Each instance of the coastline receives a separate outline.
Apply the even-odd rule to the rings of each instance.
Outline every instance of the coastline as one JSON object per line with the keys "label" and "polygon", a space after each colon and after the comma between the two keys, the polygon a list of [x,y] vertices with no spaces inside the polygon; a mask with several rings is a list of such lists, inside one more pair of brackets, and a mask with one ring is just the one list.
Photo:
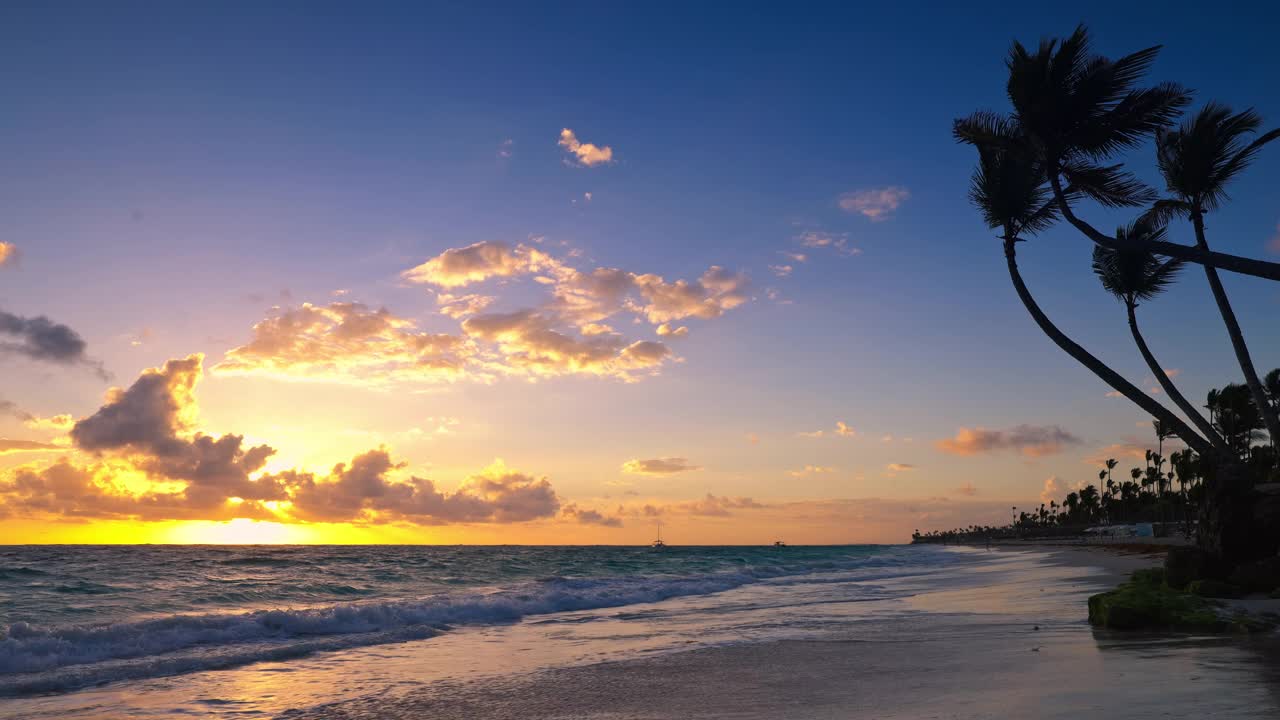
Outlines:
{"label": "coastline", "polygon": [[1124,635],[1088,627],[1084,599],[1123,580],[1134,570],[1159,564],[1151,553],[1092,547],[992,547],[990,559],[974,571],[974,581],[932,590],[923,583],[901,613],[872,625],[851,624],[846,631],[823,638],[735,644],[492,678],[477,682],[441,683],[393,697],[368,697],[284,713],[286,720],[359,720],[427,717],[446,719],[580,718],[654,720],[669,718],[881,718],[885,719],[1030,717],[1047,718],[1134,718],[1273,717],[1280,712],[1280,677],[1275,660],[1280,655],[1274,638],[1204,637],[1169,635]]}

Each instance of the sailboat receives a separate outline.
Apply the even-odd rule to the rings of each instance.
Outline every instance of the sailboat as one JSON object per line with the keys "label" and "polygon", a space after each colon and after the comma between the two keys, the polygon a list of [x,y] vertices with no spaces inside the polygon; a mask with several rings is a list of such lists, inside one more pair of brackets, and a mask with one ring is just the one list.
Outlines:
{"label": "sailboat", "polygon": [[651,544],[652,549],[664,549],[667,547],[665,542],[661,538],[661,525],[660,521],[657,521],[657,538]]}

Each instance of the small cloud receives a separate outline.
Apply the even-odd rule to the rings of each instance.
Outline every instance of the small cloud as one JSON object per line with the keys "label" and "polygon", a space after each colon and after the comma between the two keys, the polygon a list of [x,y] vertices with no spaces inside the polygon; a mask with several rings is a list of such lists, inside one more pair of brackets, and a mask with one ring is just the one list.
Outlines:
{"label": "small cloud", "polygon": [[1178,377],[1182,371],[1176,368],[1165,369],[1166,376],[1171,379]]}
{"label": "small cloud", "polygon": [[801,469],[788,471],[788,475],[797,478],[805,477],[814,475],[835,473],[836,467],[826,466],[805,465]]}
{"label": "small cloud", "polygon": [[656,332],[659,336],[668,337],[681,338],[688,335],[688,327],[682,326],[673,328],[669,323],[662,323],[656,327]]}
{"label": "small cloud", "polygon": [[898,207],[911,196],[906,188],[898,186],[887,186],[889,187],[848,192],[841,195],[838,200],[839,207],[847,212],[858,213],[875,222],[887,220]]}
{"label": "small cloud", "polygon": [[133,347],[139,347],[149,342],[153,336],[153,331],[148,327],[144,327],[138,334],[130,338],[130,345]]}
{"label": "small cloud", "polygon": [[1060,500],[1065,497],[1068,491],[1065,483],[1056,476],[1051,476],[1044,481],[1043,488],[1040,497],[1041,501],[1046,504]]}
{"label": "small cloud", "polygon": [[885,434],[879,439],[883,443],[892,443],[895,437],[891,434]]}
{"label": "small cloud", "polygon": [[[75,424],[75,418],[68,414],[60,414],[49,417],[39,417],[23,412],[19,417],[23,420],[24,424],[31,429],[42,430],[67,431]],[[0,405],[3,405],[3,401],[0,401]]]}
{"label": "small cloud", "polygon": [[692,464],[684,457],[666,457],[666,458],[632,459],[623,463],[622,471],[626,473],[648,475],[668,475],[697,470],[702,468]]}
{"label": "small cloud", "polygon": [[1123,394],[1118,391],[1113,391],[1106,392],[1105,397],[1112,398],[1118,398],[1123,397]]}
{"label": "small cloud", "polygon": [[593,167],[601,165],[613,163],[613,149],[609,146],[600,146],[590,143],[582,143],[571,129],[565,127],[561,132],[558,144],[573,156],[572,164],[585,167]]}
{"label": "small cloud", "polygon": [[67,449],[56,445],[42,442],[26,440],[19,440],[0,438],[0,455],[18,452],[45,452]]}
{"label": "small cloud", "polygon": [[837,421],[833,430],[827,430],[803,431],[796,434],[802,437],[818,438],[830,436],[853,437],[857,435],[856,430],[842,421]]}
{"label": "small cloud", "polygon": [[504,159],[512,157],[514,146],[514,139],[505,139],[500,144],[497,152],[497,156]]}
{"label": "small cloud", "polygon": [[331,292],[331,296],[336,297],[343,297],[348,295],[352,292],[348,289],[336,289]]}
{"label": "small cloud", "polygon": [[1064,446],[1080,444],[1081,440],[1073,434],[1057,426],[1035,426],[1023,424],[1007,430],[987,430],[983,428],[961,428],[954,437],[936,441],[935,446],[941,451],[956,455],[967,456],[1003,450],[1012,450],[1031,457],[1038,457],[1062,452]]}
{"label": "small cloud", "polygon": [[978,494],[978,490],[971,482],[954,489],[954,492],[960,495],[970,497],[976,496]]}
{"label": "small cloud", "polygon": [[[829,248],[841,255],[854,256],[862,254],[862,250],[851,246],[847,233],[832,233],[820,230],[807,230],[792,237],[792,241],[803,247],[815,249]],[[797,262],[803,262],[807,259],[807,255],[802,253],[784,253]]]}
{"label": "small cloud", "polygon": [[1275,234],[1270,238],[1266,245],[1266,249],[1273,254],[1280,255],[1280,223],[1277,223]]}
{"label": "small cloud", "polygon": [[29,359],[69,365],[85,365],[93,368],[99,377],[106,379],[107,375],[100,362],[90,359],[86,354],[86,344],[79,334],[66,325],[56,323],[43,316],[23,317],[0,310],[0,356],[7,354],[21,355]]}
{"label": "small cloud", "polygon": [[886,470],[890,475],[894,474],[913,471],[918,467],[916,465],[904,463],[891,463],[886,466]]}
{"label": "small cloud", "polygon": [[562,516],[582,524],[599,525],[606,527],[623,527],[622,519],[615,516],[607,516],[597,510],[580,508],[575,504],[571,503],[562,507]]}
{"label": "small cloud", "polygon": [[758,434],[754,433],[747,433],[745,436],[746,442],[751,445],[758,445],[760,441]]}
{"label": "small cloud", "polygon": [[803,263],[807,261],[808,257],[805,253],[794,252],[790,251],[780,251],[779,254],[786,259],[792,262],[799,263]]}
{"label": "small cloud", "polygon": [[775,275],[779,277],[787,277],[791,275],[794,269],[792,265],[769,265],[769,270]]}
{"label": "small cloud", "polygon": [[15,266],[19,258],[18,248],[11,243],[0,241],[0,267]]}

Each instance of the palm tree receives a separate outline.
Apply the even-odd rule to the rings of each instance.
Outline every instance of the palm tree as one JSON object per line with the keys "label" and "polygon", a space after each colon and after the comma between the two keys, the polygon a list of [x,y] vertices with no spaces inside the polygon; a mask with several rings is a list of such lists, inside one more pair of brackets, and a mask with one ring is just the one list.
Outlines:
{"label": "palm tree", "polygon": [[[1222,206],[1228,199],[1225,187],[1251,164],[1264,145],[1280,137],[1280,128],[1257,136],[1263,120],[1253,109],[1233,114],[1227,105],[1210,102],[1175,130],[1160,130],[1156,133],[1158,166],[1174,199],[1158,202],[1154,210],[1161,215],[1189,217],[1194,227],[1197,247],[1206,253],[1209,249],[1205,235],[1204,214]],[[1216,303],[1227,329],[1233,349],[1250,392],[1261,413],[1272,442],[1280,442],[1280,418],[1270,406],[1263,385],[1258,376],[1238,322],[1215,267],[1205,264],[1204,270]]]}
{"label": "palm tree", "polygon": [[1093,253],[1093,269],[1105,289],[1125,304],[1131,335],[1148,367],[1168,396],[1210,442],[1221,449],[1225,449],[1225,444],[1210,424],[1182,394],[1153,355],[1138,327],[1136,312],[1139,302],[1152,300],[1165,290],[1174,280],[1185,263],[1176,259],[1160,259],[1139,243],[1144,241],[1161,240],[1165,237],[1166,229],[1156,225],[1156,218],[1145,216],[1128,226],[1117,230],[1116,239],[1121,243],[1118,249],[1095,245]]}
{"label": "palm tree", "polygon": [[1240,457],[1249,457],[1251,450],[1251,445],[1256,431],[1262,428],[1263,424],[1259,411],[1248,388],[1239,384],[1231,383],[1215,392],[1213,396],[1217,419],[1217,427],[1225,440]]}
{"label": "palm tree", "polygon": [[[1088,30],[1081,24],[1066,40],[1043,40],[1034,53],[1015,41],[1006,62],[1009,72],[1007,93],[1014,109],[1013,118],[1023,128],[1039,161],[1043,165],[1061,215],[1093,242],[1104,247],[1118,247],[1117,241],[1076,216],[1071,206],[1072,191],[1110,207],[1123,207],[1136,199],[1153,197],[1152,192],[1121,166],[1104,164],[1117,153],[1137,147],[1148,137],[1172,124],[1190,101],[1190,92],[1176,83],[1162,83],[1144,89],[1136,86],[1161,50],[1157,45],[1114,60],[1091,53]],[[1245,258],[1153,239],[1143,244],[1157,254],[1280,281],[1280,264]],[[981,136],[975,132],[970,139],[981,142]]]}
{"label": "palm tree", "polygon": [[979,113],[956,122],[955,135],[959,141],[975,143],[979,151],[979,163],[971,182],[970,199],[982,213],[989,227],[1001,231],[1009,275],[1020,299],[1040,328],[1057,346],[1087,368],[1115,390],[1153,416],[1167,423],[1191,446],[1203,453],[1211,450],[1211,445],[1172,413],[1069,338],[1045,315],[1025,285],[1017,265],[1015,244],[1049,227],[1056,218],[1056,211],[1045,183],[1044,166],[1035,154],[1026,150],[1030,142],[1017,122],[989,113]]}
{"label": "palm tree", "polygon": [[[1280,413],[1280,368],[1275,368],[1268,372],[1263,380],[1264,389],[1267,393],[1274,409]],[[1280,438],[1272,438],[1273,445],[1280,443]]]}

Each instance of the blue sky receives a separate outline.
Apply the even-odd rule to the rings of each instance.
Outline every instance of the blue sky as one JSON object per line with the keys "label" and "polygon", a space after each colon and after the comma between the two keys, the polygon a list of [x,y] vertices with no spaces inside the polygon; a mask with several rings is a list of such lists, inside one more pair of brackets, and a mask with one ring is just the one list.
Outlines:
{"label": "blue sky", "polygon": [[[1088,479],[1082,457],[1142,431],[1143,417],[1050,345],[1015,301],[998,247],[964,197],[974,153],[950,140],[951,119],[980,108],[1003,108],[1003,56],[1013,37],[1029,43],[1088,21],[1100,52],[1115,55],[1163,42],[1154,74],[1280,123],[1271,22],[1170,3],[1044,7],[810,4],[560,4],[555,8],[477,3],[224,3],[11,3],[0,12],[0,239],[20,248],[20,266],[0,274],[0,308],[23,316],[46,315],[77,330],[121,386],[165,360],[203,351],[212,365],[248,338],[270,307],[349,299],[387,308],[437,333],[457,329],[422,288],[403,283],[401,272],[445,251],[483,241],[566,243],[587,264],[694,279],[713,264],[751,277],[751,301],[693,329],[677,348],[683,361],[638,384],[565,376],[538,383],[466,384],[426,392],[208,375],[201,386],[200,414],[211,430],[266,436],[286,426],[315,436],[358,421],[386,435],[421,412],[486,429],[464,442],[397,449],[413,467],[434,466],[459,477],[495,456],[551,477],[568,497],[602,499],[618,462],[631,456],[689,455],[704,469],[643,493],[668,500],[710,493],[785,498],[930,497],[971,482],[975,501],[1037,498],[1045,478]],[[1089,245],[1067,228],[1057,228],[1021,251],[1028,285],[1063,328],[1137,382],[1147,374],[1129,340],[1121,306],[1102,293],[1088,269]],[[1193,268],[1167,297],[1139,311],[1153,348],[1192,399],[1238,375],[1202,278]],[[1210,221],[1210,241],[1220,250],[1261,257],[1280,220],[1280,149],[1265,155],[1232,191],[1234,202]],[[93,413],[106,385],[91,374],[2,358],[9,367],[0,394],[40,415]],[[931,447],[961,427],[1007,428],[1023,423],[1067,428],[1084,442],[1052,457],[950,457]],[[1232,277],[1228,286],[1260,367],[1280,366],[1275,284]],[[842,193],[902,187],[910,196],[880,222],[840,209]],[[557,141],[563,127],[614,152],[612,164],[575,168]],[[845,420],[868,439],[861,447],[805,446],[794,434],[831,426]],[[857,256],[810,248],[803,264],[782,258],[806,230],[844,237]],[[839,468],[828,477],[790,478],[785,472],[807,465]],[[1129,163],[1154,183],[1149,150]],[[1085,214],[1106,228],[1122,219],[1090,207]],[[337,462],[315,448],[298,454],[302,461]],[[885,473],[888,462],[917,465],[910,474]],[[789,277],[775,277],[769,265],[793,264]],[[888,433],[913,445],[871,442]]]}

